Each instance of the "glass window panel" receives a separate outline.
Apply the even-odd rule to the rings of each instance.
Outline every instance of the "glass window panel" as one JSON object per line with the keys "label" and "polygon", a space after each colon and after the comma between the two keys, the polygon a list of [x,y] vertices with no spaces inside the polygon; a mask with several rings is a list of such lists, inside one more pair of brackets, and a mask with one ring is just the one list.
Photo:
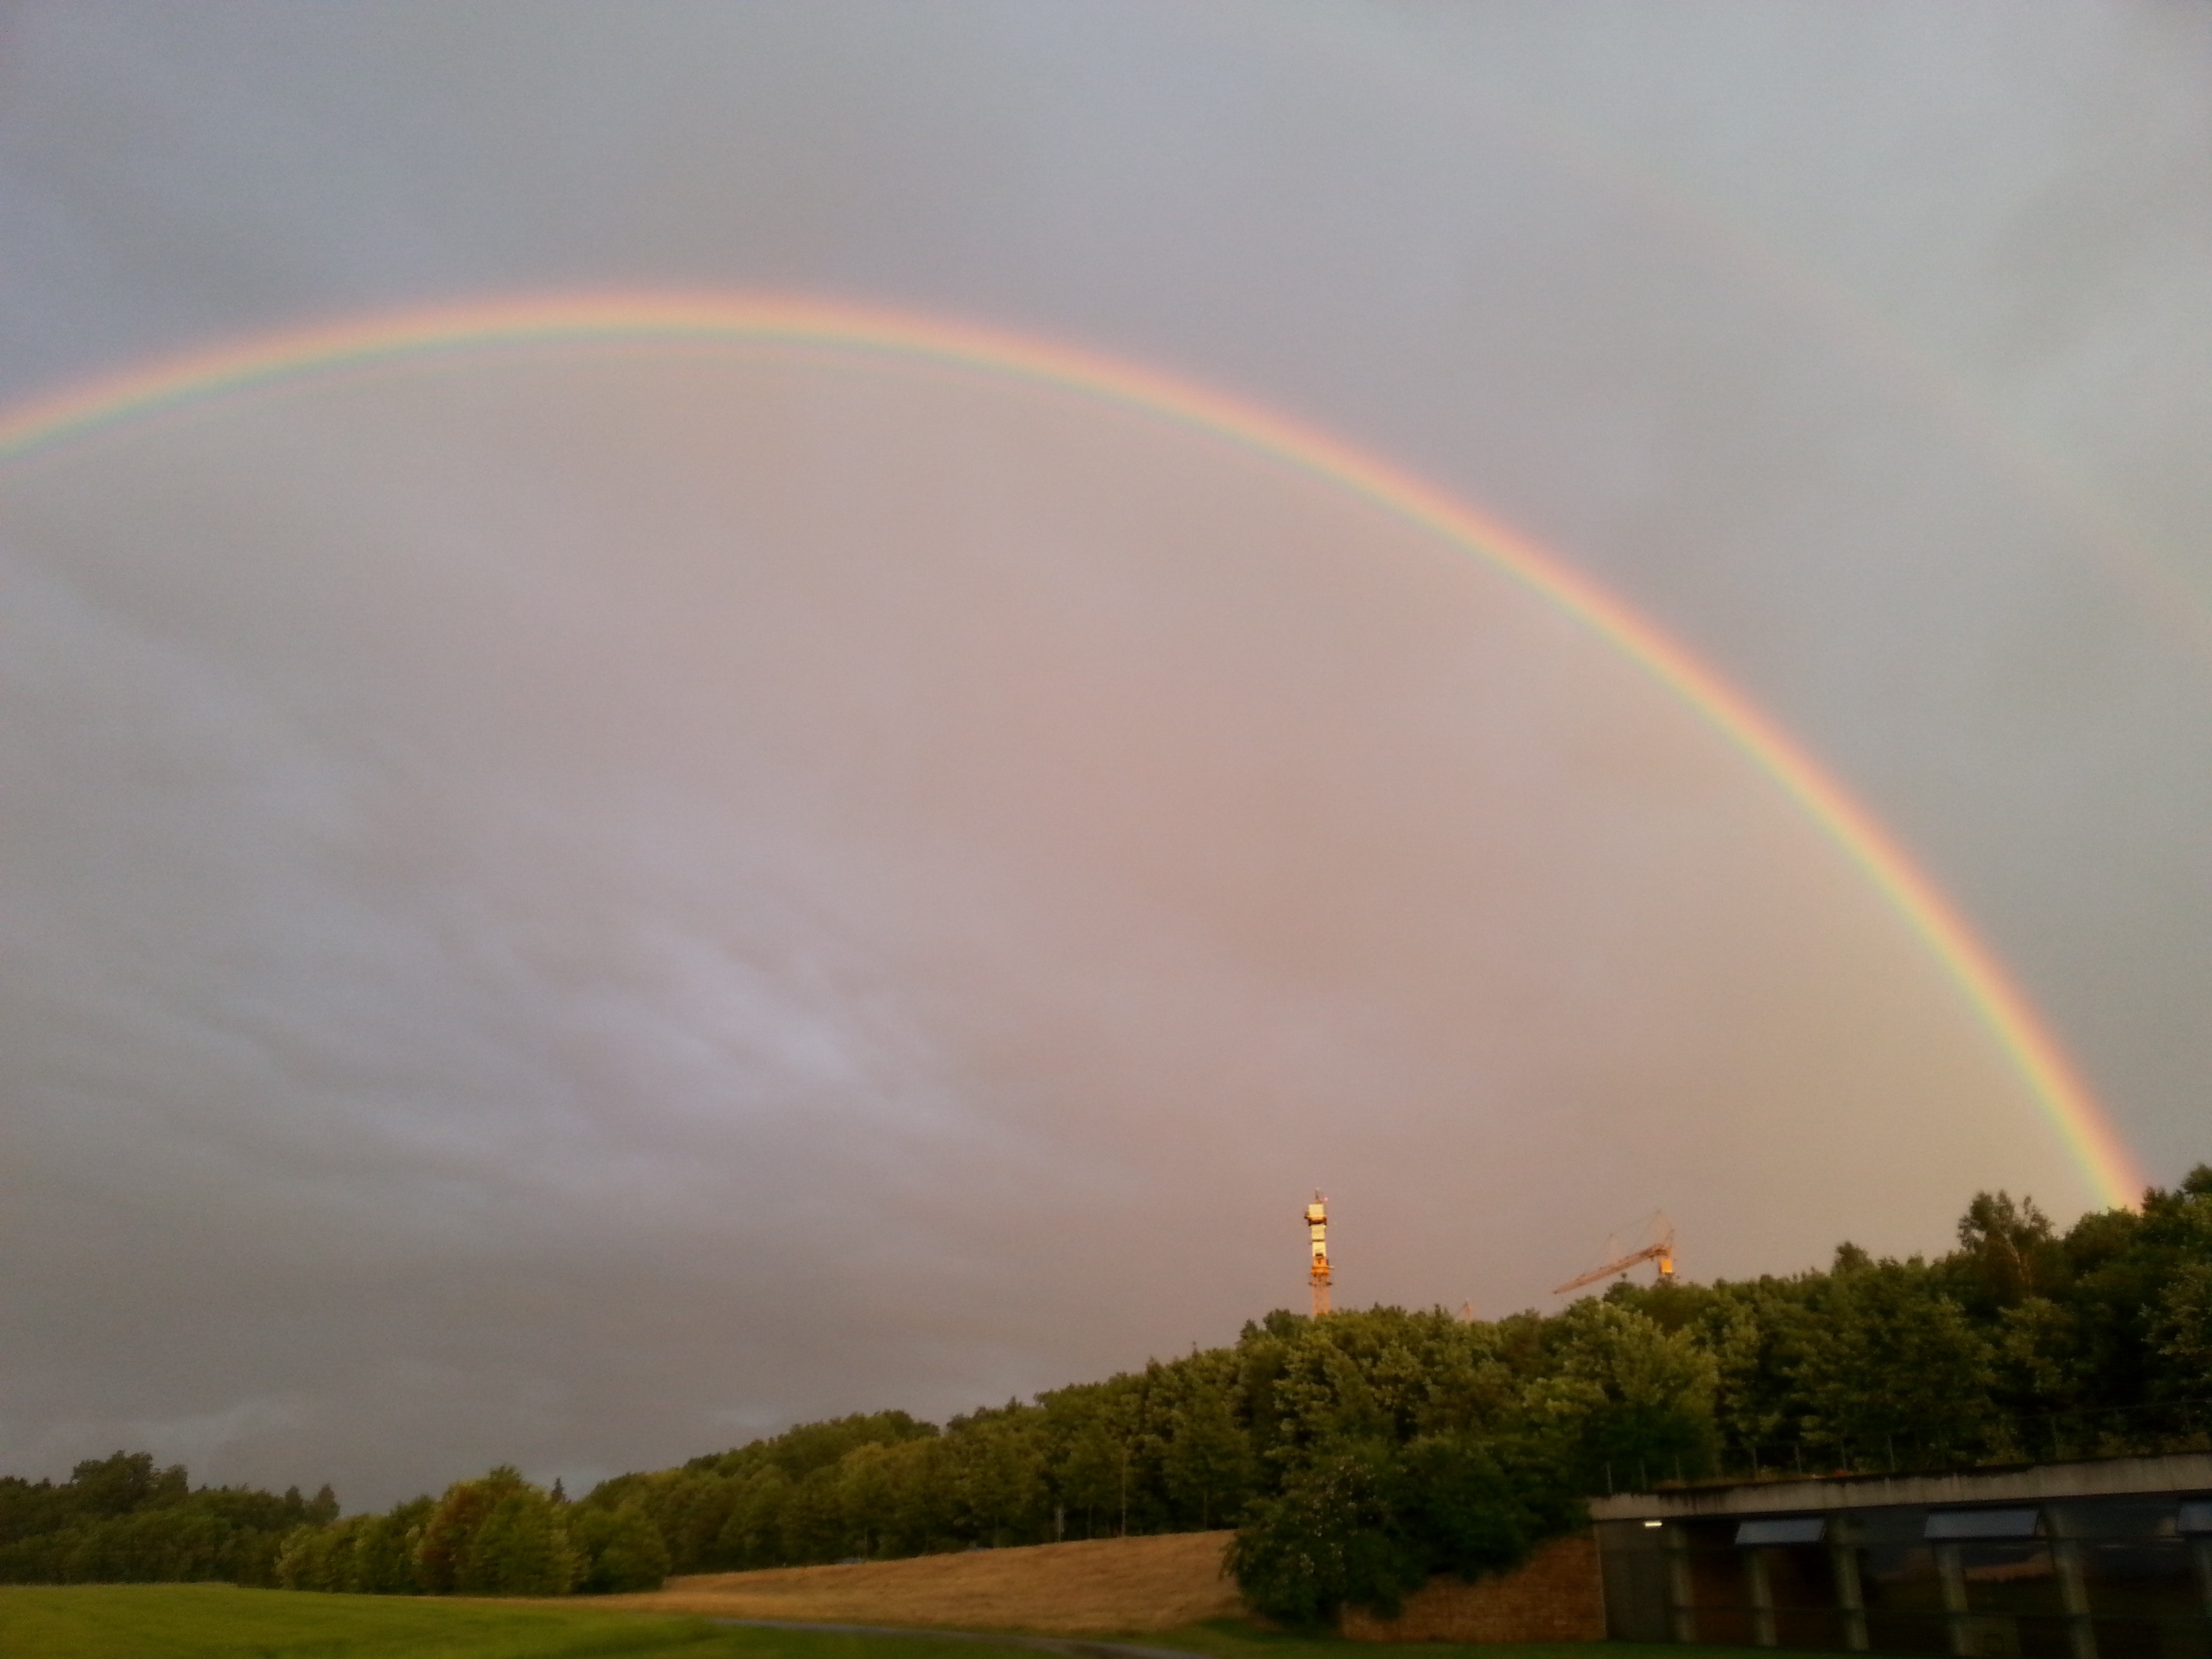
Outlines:
{"label": "glass window panel", "polygon": [[2171,1538],[2175,1531],[2174,1499],[2162,1495],[2116,1495],[2069,1500],[2045,1507],[2046,1531],[2071,1538],[2100,1540]]}
{"label": "glass window panel", "polygon": [[2048,1547],[2039,1543],[2017,1544],[1982,1541],[1957,1545],[1969,1608],[1977,1613],[2063,1616],[2064,1608],[2054,1563]]}
{"label": "glass window panel", "polygon": [[2178,1540],[2146,1540],[2129,1542],[2096,1542],[2081,1547],[2084,1583],[2092,1613],[2153,1618],[2189,1618],[2202,1612],[2202,1596],[2195,1580],[2188,1546]]}
{"label": "glass window panel", "polygon": [[[1684,1558],[1690,1577],[1692,1602],[1700,1610],[1748,1607],[1750,1597],[1741,1558],[1732,1547],[1723,1550],[1691,1548]],[[1718,1637],[1706,1637],[1701,1622],[1700,1640],[1720,1640]]]}
{"label": "glass window panel", "polygon": [[1821,1516],[1771,1517],[1744,1521],[1738,1525],[1734,1542],[1740,1547],[1813,1544],[1821,1540],[1826,1523]]}
{"label": "glass window panel", "polygon": [[1875,1651],[1926,1655],[1947,1653],[1949,1650],[1949,1625],[1939,1615],[1869,1611],[1867,1621],[1870,1648]]}
{"label": "glass window panel", "polygon": [[2075,1659],[2077,1650],[2075,1646],[2073,1622],[2063,1615],[2023,1617],[2010,1620],[2021,1659]]}
{"label": "glass window panel", "polygon": [[1923,1536],[1931,1540],[2029,1539],[2039,1535],[2040,1512],[2034,1509],[2008,1509],[1935,1511],[1927,1516]]}
{"label": "glass window panel", "polygon": [[1774,1547],[1766,1553],[1771,1601],[1777,1609],[1833,1608],[1837,1604],[1838,1595],[1832,1555],[1828,1549],[1816,1544]]}
{"label": "glass window panel", "polygon": [[1860,1552],[1863,1594],[1869,1607],[1904,1613],[1942,1610],[1942,1592],[1932,1552],[1927,1546],[1887,1544],[1869,1547]]}

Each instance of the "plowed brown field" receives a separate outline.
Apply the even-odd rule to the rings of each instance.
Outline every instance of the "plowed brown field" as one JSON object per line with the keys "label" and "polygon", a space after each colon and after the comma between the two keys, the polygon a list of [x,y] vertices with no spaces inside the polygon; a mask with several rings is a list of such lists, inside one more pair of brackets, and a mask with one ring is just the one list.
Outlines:
{"label": "plowed brown field", "polygon": [[1231,1532],[1214,1532],[1083,1541],[872,1562],[678,1577],[659,1592],[594,1598],[594,1605],[729,1617],[1035,1631],[1060,1633],[1125,1633],[1165,1630],[1240,1612],[1237,1586],[1221,1572],[1221,1558]]}

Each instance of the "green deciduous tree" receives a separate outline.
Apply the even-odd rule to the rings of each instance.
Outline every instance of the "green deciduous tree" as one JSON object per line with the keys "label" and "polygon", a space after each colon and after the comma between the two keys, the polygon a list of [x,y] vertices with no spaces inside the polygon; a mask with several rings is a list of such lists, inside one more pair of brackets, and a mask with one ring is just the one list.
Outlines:
{"label": "green deciduous tree", "polygon": [[652,1591],[661,1588],[669,1574],[669,1553],[660,1532],[639,1504],[634,1502],[616,1510],[581,1510],[569,1522],[570,1540],[579,1557],[577,1589],[589,1595]]}
{"label": "green deciduous tree", "polygon": [[560,1514],[545,1492],[525,1484],[502,1492],[493,1502],[459,1554],[453,1577],[454,1591],[466,1595],[551,1596],[566,1594],[574,1583],[578,1565]]}
{"label": "green deciduous tree", "polygon": [[529,1484],[513,1466],[500,1466],[480,1479],[452,1486],[427,1517],[415,1550],[416,1580],[429,1593],[553,1595],[565,1593],[574,1581],[576,1566],[562,1516],[545,1492]]}
{"label": "green deciduous tree", "polygon": [[1915,1264],[1885,1263],[1832,1280],[1800,1335],[1801,1355],[1795,1377],[1805,1403],[1804,1425],[1808,1437],[1869,1464],[1971,1462],[1992,1444],[1998,1424],[1992,1395],[1996,1355],[1991,1340],[1971,1322],[1963,1306],[1935,1286],[1925,1269]]}
{"label": "green deciduous tree", "polygon": [[1719,1375],[1717,1359],[1687,1331],[1667,1331],[1648,1316],[1617,1300],[1592,1300],[1577,1304],[1562,1316],[1558,1380],[1581,1388],[1583,1407],[1570,1474],[1583,1491],[1596,1490],[1605,1468],[1647,1469],[1659,1478],[1698,1476],[1708,1473],[1718,1447],[1713,1413]]}
{"label": "green deciduous tree", "polygon": [[1306,1460],[1285,1481],[1279,1494],[1255,1502],[1225,1559],[1249,1601],[1262,1614],[1295,1627],[1309,1627],[1331,1619],[1347,1603],[1395,1612],[1405,1594],[1425,1577],[1422,1553],[1404,1536],[1397,1500],[1402,1474],[1391,1446],[1370,1440],[1340,1443]]}
{"label": "green deciduous tree", "polygon": [[1176,1413],[1173,1433],[1161,1462],[1169,1493],[1188,1517],[1194,1513],[1201,1529],[1233,1517],[1249,1493],[1256,1471],[1249,1436],[1237,1421],[1230,1395],[1218,1387],[1204,1387]]}

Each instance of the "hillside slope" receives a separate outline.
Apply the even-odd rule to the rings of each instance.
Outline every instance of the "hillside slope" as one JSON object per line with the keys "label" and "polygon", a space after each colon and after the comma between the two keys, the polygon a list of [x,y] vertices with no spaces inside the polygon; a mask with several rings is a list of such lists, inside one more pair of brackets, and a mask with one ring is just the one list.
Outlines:
{"label": "hillside slope", "polygon": [[595,1598],[595,1604],[730,1617],[1096,1633],[1164,1630],[1241,1611],[1237,1586],[1221,1571],[1222,1554],[1233,1533],[1217,1531],[1073,1542],[924,1556],[886,1561],[676,1577],[660,1592]]}

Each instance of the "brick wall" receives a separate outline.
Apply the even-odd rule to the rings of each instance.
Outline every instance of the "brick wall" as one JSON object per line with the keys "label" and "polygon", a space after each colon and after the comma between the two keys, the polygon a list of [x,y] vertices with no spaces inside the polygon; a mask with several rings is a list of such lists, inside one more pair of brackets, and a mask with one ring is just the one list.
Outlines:
{"label": "brick wall", "polygon": [[1342,1617],[1342,1633],[1353,1640],[1374,1642],[1445,1641],[1465,1643],[1522,1643],[1599,1640],[1605,1636],[1603,1606],[1594,1539],[1586,1534],[1553,1540],[1537,1549],[1520,1568],[1504,1575],[1486,1575],[1471,1584],[1442,1576],[1407,1598],[1400,1617],[1389,1620],[1348,1607]]}

